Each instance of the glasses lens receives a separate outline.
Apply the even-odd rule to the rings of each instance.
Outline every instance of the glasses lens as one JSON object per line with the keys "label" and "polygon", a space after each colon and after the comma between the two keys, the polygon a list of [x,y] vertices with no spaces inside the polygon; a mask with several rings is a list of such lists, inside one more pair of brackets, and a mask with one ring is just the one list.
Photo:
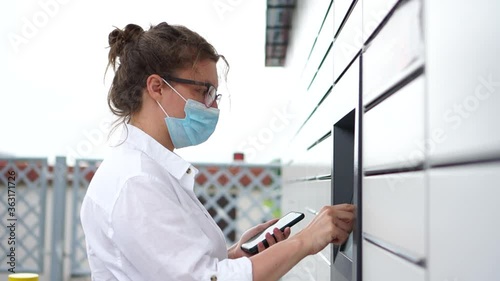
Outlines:
{"label": "glasses lens", "polygon": [[211,107],[215,101],[216,97],[216,89],[214,87],[210,87],[208,91],[205,96],[205,104],[207,107]]}

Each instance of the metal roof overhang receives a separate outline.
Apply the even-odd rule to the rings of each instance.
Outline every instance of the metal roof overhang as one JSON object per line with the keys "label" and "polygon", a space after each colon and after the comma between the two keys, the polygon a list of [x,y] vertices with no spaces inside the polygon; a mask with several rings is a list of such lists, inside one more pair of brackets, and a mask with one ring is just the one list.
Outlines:
{"label": "metal roof overhang", "polygon": [[289,35],[291,27],[293,13],[296,6],[296,0],[267,0],[266,25],[266,35],[265,58],[265,66],[284,66],[286,57],[289,40]]}

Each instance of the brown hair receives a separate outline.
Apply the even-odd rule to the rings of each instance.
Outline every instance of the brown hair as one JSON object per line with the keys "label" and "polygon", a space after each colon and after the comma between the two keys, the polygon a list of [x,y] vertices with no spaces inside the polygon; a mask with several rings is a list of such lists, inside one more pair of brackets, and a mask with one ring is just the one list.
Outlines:
{"label": "brown hair", "polygon": [[171,25],[163,22],[155,26],[151,26],[149,30],[145,31],[139,25],[129,24],[123,29],[116,28],[109,34],[108,39],[110,48],[108,56],[109,63],[107,69],[111,66],[115,73],[107,98],[110,110],[124,123],[129,121],[132,114],[138,111],[142,104],[142,93],[146,86],[146,79],[153,74],[157,74],[161,76],[174,75],[176,71],[187,67],[195,67],[198,61],[208,59],[218,62],[219,58],[223,58],[227,70],[229,66],[224,56],[218,54],[213,46],[198,34],[183,26],[177,25]]}

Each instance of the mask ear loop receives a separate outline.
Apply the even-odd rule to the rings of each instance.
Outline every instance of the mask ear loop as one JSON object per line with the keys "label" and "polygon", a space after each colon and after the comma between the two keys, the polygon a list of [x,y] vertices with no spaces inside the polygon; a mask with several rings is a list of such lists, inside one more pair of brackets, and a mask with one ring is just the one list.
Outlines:
{"label": "mask ear loop", "polygon": [[170,117],[166,112],[159,102],[156,100],[157,103],[161,109],[165,114],[167,117]]}
{"label": "mask ear loop", "polygon": [[188,101],[173,87],[164,79],[162,77],[162,79],[164,82],[165,83],[176,93],[186,102]]}

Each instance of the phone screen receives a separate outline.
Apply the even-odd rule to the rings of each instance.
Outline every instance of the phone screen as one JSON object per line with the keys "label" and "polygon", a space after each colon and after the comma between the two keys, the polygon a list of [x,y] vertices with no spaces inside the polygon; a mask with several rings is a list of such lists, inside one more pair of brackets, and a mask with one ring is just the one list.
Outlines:
{"label": "phone screen", "polygon": [[[286,227],[290,227],[292,226],[304,218],[304,214],[299,212],[290,212],[277,221],[276,223],[270,226],[266,229],[253,237],[246,242],[242,245],[242,249],[252,254],[257,252],[257,244],[262,241],[266,241],[265,240],[266,233],[274,234],[273,233],[274,228],[278,228],[283,232]],[[267,247],[267,243],[264,243],[266,247]]]}

